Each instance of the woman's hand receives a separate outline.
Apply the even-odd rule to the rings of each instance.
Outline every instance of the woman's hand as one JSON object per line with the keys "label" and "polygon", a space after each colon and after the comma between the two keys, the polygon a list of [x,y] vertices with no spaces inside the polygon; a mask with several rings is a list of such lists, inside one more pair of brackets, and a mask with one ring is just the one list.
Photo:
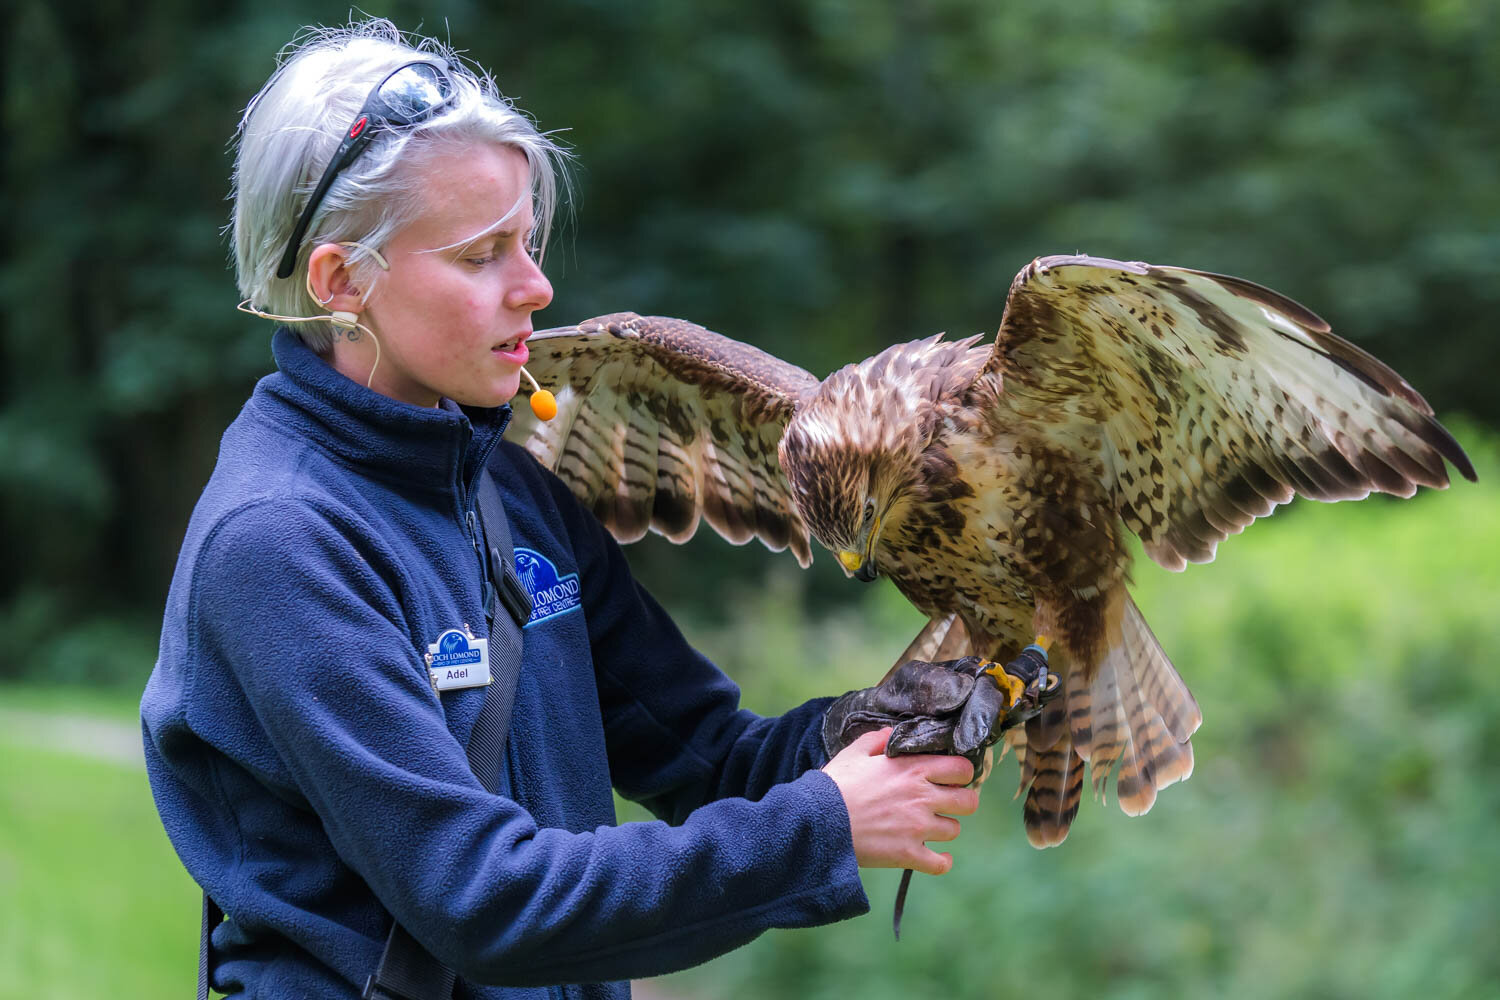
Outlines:
{"label": "woman's hand", "polygon": [[977,809],[979,790],[962,787],[973,778],[973,766],[963,757],[925,754],[889,757],[884,753],[891,729],[885,728],[858,737],[822,768],[838,785],[848,812],[857,862],[862,867],[907,868],[933,875],[945,874],[952,866],[952,855],[933,851],[925,846],[926,841],[948,842],[957,838],[961,827],[955,816],[972,815]]}

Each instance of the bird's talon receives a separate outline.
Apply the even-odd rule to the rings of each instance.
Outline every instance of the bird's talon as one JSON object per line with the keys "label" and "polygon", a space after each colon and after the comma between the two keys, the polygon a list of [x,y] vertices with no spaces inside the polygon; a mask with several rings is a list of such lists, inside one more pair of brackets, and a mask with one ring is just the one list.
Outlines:
{"label": "bird's talon", "polygon": [[1024,680],[1010,673],[999,663],[992,661],[987,661],[979,673],[986,674],[992,678],[1005,696],[1005,701],[1001,710],[1008,711],[1021,701],[1027,690],[1027,685]]}

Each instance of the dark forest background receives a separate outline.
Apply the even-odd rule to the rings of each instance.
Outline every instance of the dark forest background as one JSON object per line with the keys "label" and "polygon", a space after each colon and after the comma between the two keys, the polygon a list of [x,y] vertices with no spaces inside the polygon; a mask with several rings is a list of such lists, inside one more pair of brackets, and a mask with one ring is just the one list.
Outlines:
{"label": "dark forest background", "polygon": [[[450,39],[497,75],[505,92],[577,153],[576,200],[549,262],[557,298],[539,326],[622,309],[684,316],[823,373],[899,339],[995,330],[1011,276],[1033,256],[1074,250],[1249,276],[1296,298],[1405,374],[1441,411],[1495,424],[1500,193],[1495,164],[1500,145],[1500,12],[1478,0],[1307,3],[1255,0],[1161,3],[994,4],[975,0],[818,0],[493,3],[399,1],[369,11]],[[0,516],[11,571],[0,578],[0,634],[13,650],[30,649],[64,623],[94,662],[124,639],[113,624],[89,641],[90,622],[151,621],[162,603],[188,513],[212,466],[220,433],[269,363],[269,324],[238,314],[225,238],[231,136],[241,108],[273,69],[275,52],[305,23],[340,23],[350,12],[342,2],[19,2],[6,15],[3,263],[0,267]],[[763,553],[729,552],[712,538],[710,560],[649,543],[638,548],[642,571],[669,599],[714,606],[712,579],[764,570]],[[827,559],[817,596],[850,593]]]}

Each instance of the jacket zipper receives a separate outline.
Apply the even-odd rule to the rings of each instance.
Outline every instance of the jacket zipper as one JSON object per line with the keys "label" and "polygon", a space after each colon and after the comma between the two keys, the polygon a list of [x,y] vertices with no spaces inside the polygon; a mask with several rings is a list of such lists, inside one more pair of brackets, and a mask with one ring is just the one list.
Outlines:
{"label": "jacket zipper", "polygon": [[479,565],[481,615],[487,626],[491,624],[489,613],[492,602],[490,598],[493,586],[490,577],[490,568],[487,554],[480,540],[477,511],[477,485],[480,476],[484,475],[489,458],[503,437],[504,430],[509,421],[508,416],[501,420],[501,425],[478,461],[474,475],[468,485],[463,481],[461,468],[458,486],[460,505],[463,515],[464,525]]}

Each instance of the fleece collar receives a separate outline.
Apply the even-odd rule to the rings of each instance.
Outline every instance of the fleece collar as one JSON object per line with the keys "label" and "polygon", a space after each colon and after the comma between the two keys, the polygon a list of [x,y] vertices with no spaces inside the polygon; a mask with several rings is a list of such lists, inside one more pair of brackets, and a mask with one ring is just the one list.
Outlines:
{"label": "fleece collar", "polygon": [[287,328],[280,328],[273,337],[272,349],[280,373],[263,379],[254,394],[278,408],[297,434],[382,479],[431,490],[451,491],[455,484],[470,485],[503,433],[512,412],[509,404],[494,408],[465,407],[445,398],[434,408],[419,407],[383,396],[337,372]]}

